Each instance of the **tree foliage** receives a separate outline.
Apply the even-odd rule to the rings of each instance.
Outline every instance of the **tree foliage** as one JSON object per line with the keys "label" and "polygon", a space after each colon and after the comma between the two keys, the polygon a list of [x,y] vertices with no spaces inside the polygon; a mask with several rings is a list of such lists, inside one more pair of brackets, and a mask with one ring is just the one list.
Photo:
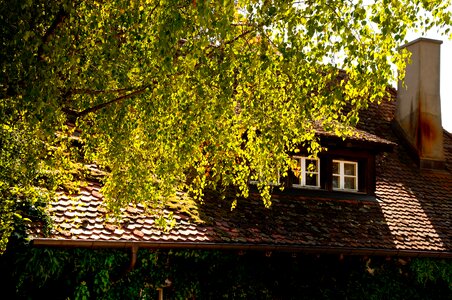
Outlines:
{"label": "tree foliage", "polygon": [[18,247],[6,252],[0,259],[0,268],[5,271],[0,274],[0,286],[5,297],[9,299],[28,299],[32,298],[61,299],[157,299],[157,289],[163,287],[165,299],[297,299],[301,297],[311,299],[450,299],[452,292],[451,278],[452,264],[450,260],[419,258],[415,259],[351,256],[346,256],[341,259],[336,255],[293,255],[289,253],[274,253],[270,257],[261,252],[248,252],[239,254],[233,251],[171,250],[159,250],[140,249],[137,254],[137,262],[133,270],[128,270],[130,263],[130,253],[123,249],[58,249],[27,247]]}
{"label": "tree foliage", "polygon": [[[203,197],[203,189],[236,186],[238,195],[247,196],[249,178],[260,179],[259,188],[266,205],[270,204],[270,183],[287,172],[291,164],[289,153],[298,151],[301,146],[314,156],[321,149],[314,132],[318,125],[340,136],[348,134],[347,126],[357,122],[359,110],[384,96],[386,85],[398,78],[393,66],[402,67],[407,53],[397,51],[408,29],[441,26],[447,32],[451,23],[450,1],[405,0],[355,1],[332,0],[300,1],[197,1],[111,0],[107,1],[31,0],[23,1],[3,0],[0,5],[0,140],[1,148],[0,171],[0,225],[2,250],[16,216],[24,215],[20,202],[25,201],[29,207],[48,197],[45,192],[61,183],[62,178],[74,180],[74,157],[96,164],[106,171],[104,192],[113,210],[133,201],[154,204],[179,190],[189,191],[197,197]],[[69,142],[74,135],[74,127],[81,131],[81,153],[73,154]]]}

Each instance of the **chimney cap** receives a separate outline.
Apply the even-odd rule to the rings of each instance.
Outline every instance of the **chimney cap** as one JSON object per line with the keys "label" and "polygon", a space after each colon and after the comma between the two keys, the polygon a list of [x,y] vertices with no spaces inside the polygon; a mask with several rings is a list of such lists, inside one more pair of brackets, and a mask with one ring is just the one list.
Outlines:
{"label": "chimney cap", "polygon": [[432,39],[428,38],[420,37],[399,47],[398,49],[400,50],[404,48],[408,47],[414,44],[421,42],[426,42],[433,43],[441,45],[444,42],[441,40]]}

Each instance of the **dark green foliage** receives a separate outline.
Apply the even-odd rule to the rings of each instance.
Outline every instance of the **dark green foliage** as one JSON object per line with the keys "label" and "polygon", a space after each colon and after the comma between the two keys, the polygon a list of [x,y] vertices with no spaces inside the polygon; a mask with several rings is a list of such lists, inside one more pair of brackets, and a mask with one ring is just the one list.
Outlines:
{"label": "dark green foliage", "polygon": [[430,285],[439,279],[443,280],[452,290],[452,264],[450,261],[440,260],[425,260],[417,259],[411,264],[411,268],[415,275],[418,282],[426,285]]}
{"label": "dark green foliage", "polygon": [[12,299],[157,299],[157,288],[163,287],[165,299],[346,299],[451,299],[452,289],[450,271],[452,267],[451,261],[432,259],[404,259],[373,257],[349,256],[342,259],[335,255],[300,255],[294,256],[288,253],[273,253],[269,258],[262,252],[248,252],[241,255],[237,252],[188,250],[171,251],[139,249],[137,263],[133,271],[127,271],[130,264],[130,254],[128,249],[65,249],[33,248],[26,246],[10,247],[0,260],[2,291]]}

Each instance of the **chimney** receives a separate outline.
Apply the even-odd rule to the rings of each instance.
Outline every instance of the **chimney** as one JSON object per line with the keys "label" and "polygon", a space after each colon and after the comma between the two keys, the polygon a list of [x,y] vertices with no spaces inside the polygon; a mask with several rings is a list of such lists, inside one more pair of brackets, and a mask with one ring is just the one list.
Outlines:
{"label": "chimney", "polygon": [[419,38],[401,47],[401,49],[405,48],[411,52],[411,63],[407,64],[405,77],[403,82],[398,82],[397,110],[395,115],[396,125],[399,129],[404,137],[409,143],[417,156],[420,167],[427,169],[444,169],[445,165],[445,161],[443,145],[443,131],[441,123],[440,88],[440,48],[442,41],[423,38]]}

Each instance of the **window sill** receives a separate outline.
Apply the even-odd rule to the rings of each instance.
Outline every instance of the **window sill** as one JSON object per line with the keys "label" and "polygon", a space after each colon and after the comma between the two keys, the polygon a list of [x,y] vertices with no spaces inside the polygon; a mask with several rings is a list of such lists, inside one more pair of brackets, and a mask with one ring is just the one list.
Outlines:
{"label": "window sill", "polygon": [[362,192],[357,191],[359,190],[349,189],[345,189],[333,188],[333,191],[336,192],[340,192],[355,193],[364,193]]}
{"label": "window sill", "polygon": [[291,186],[291,188],[298,189],[305,189],[316,190],[320,190],[320,186],[311,186],[299,185],[295,185],[295,184]]}

